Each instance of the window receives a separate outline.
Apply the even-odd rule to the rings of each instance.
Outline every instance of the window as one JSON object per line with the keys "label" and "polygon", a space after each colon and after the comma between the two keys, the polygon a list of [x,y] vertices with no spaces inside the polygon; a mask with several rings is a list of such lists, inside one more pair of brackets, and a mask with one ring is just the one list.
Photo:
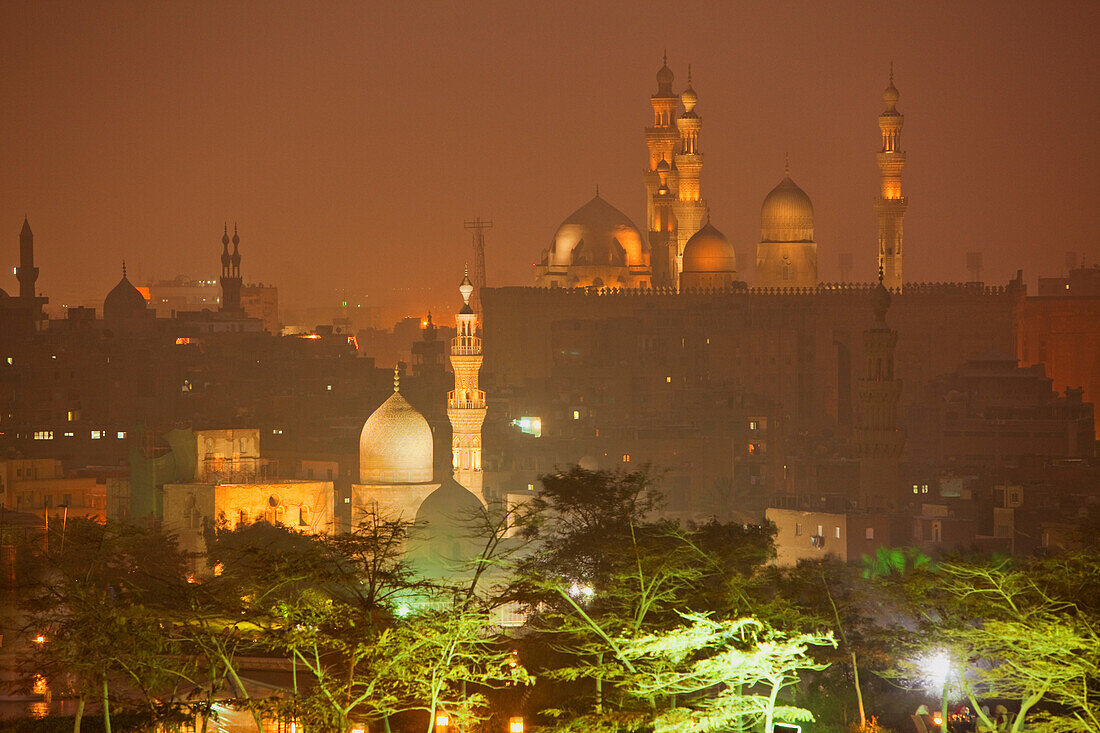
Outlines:
{"label": "window", "polygon": [[799,522],[795,524],[795,529],[794,533],[796,537],[802,535],[802,526]]}
{"label": "window", "polygon": [[52,440],[54,436],[52,430],[43,430],[41,431],[35,431],[33,436],[34,440]]}
{"label": "window", "polygon": [[865,540],[874,540],[874,527],[867,527],[865,530]]}
{"label": "window", "polygon": [[117,431],[116,434],[116,438],[119,439],[125,439],[127,434],[126,431]]}
{"label": "window", "polygon": [[64,434],[64,437],[74,437],[74,432],[70,431],[66,431]]}
{"label": "window", "polygon": [[671,376],[666,376],[666,383],[670,383],[669,384],[673,381],[672,380]]}
{"label": "window", "polygon": [[325,386],[327,391],[332,391],[332,385],[330,384]]}
{"label": "window", "polygon": [[816,531],[817,536],[823,536],[823,526],[821,525],[817,525],[817,533]]}
{"label": "window", "polygon": [[100,430],[91,430],[91,440],[97,440],[102,438],[105,432],[106,431]]}
{"label": "window", "polygon": [[345,497],[344,499],[344,503],[346,504],[350,504],[351,500],[350,497]]}
{"label": "window", "polygon": [[67,421],[72,422],[74,419],[74,411],[71,410],[67,412]]}
{"label": "window", "polygon": [[528,483],[527,486],[527,490],[530,491],[534,491],[534,487],[535,488],[533,483]]}
{"label": "window", "polygon": [[573,419],[575,420],[579,420],[580,418],[580,411],[578,410],[573,410]]}
{"label": "window", "polygon": [[622,457],[622,462],[625,463],[630,462],[631,458],[629,454],[623,454]]}
{"label": "window", "polygon": [[941,523],[938,521],[934,521],[932,524],[932,542],[937,542],[937,543],[941,541],[942,533]]}
{"label": "window", "polygon": [[759,430],[759,421],[755,420],[749,420],[749,431],[755,431]]}
{"label": "window", "polygon": [[837,525],[835,528],[835,537],[836,539],[840,539],[841,535],[841,528]]}

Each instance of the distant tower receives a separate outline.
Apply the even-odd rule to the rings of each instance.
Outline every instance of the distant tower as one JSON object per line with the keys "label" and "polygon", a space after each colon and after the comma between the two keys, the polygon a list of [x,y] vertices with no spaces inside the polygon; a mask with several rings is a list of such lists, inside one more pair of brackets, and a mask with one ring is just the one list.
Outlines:
{"label": "distant tower", "polygon": [[860,506],[883,509],[894,507],[899,497],[899,463],[905,441],[905,432],[897,427],[897,408],[902,386],[901,381],[894,378],[894,356],[898,334],[885,323],[891,299],[890,294],[884,286],[884,278],[880,273],[880,280],[872,295],[876,323],[863,333],[867,362],[866,377],[858,381],[859,409],[854,434],[854,441],[860,463]]}
{"label": "distant tower", "polygon": [[19,283],[19,297],[26,300],[34,299],[36,295],[36,283],[40,269],[34,266],[34,257],[33,234],[26,216],[25,218],[20,235],[20,264],[16,271],[17,279]]}
{"label": "distant tower", "polygon": [[486,412],[485,393],[478,388],[479,372],[482,362],[481,340],[477,328],[477,316],[469,302],[475,288],[466,274],[459,289],[465,303],[456,317],[457,334],[452,340],[450,357],[456,386],[448,395],[447,415],[452,426],[452,449],[454,476],[456,481],[485,502],[481,461],[482,455],[481,431]]}
{"label": "distant tower", "polygon": [[473,235],[474,263],[474,273],[473,284],[475,288],[472,299],[472,306],[476,314],[482,312],[480,296],[482,288],[486,287],[485,252],[484,230],[493,228],[493,221],[483,221],[479,217],[474,220],[466,220],[464,224],[465,228],[472,231]]}
{"label": "distant tower", "polygon": [[[220,281],[222,292],[221,311],[228,312],[241,312],[241,294],[242,280],[240,274],[240,266],[241,256],[239,252],[239,239],[236,223],[234,234],[231,241],[227,233],[227,224],[223,231],[223,252],[221,256],[222,270]],[[232,240],[233,250],[231,253],[228,248]]]}
{"label": "distant tower", "polygon": [[[645,130],[648,153],[648,164],[643,176],[646,192],[646,229],[651,249],[651,263],[654,285],[665,287],[678,287],[684,249],[689,239],[701,228],[705,218],[706,202],[701,198],[700,179],[703,157],[699,150],[701,119],[695,110],[698,98],[692,86],[689,67],[688,88],[679,96],[673,90],[674,75],[667,65],[667,57],[657,74],[658,90],[651,98],[654,117],[653,125]],[[682,103],[684,112],[678,114]]]}
{"label": "distant tower", "polygon": [[675,286],[679,287],[680,274],[683,270],[683,254],[687,242],[702,226],[706,212],[706,202],[701,198],[700,177],[704,157],[699,151],[699,135],[701,128],[701,119],[694,109],[698,100],[697,94],[692,87],[691,76],[689,65],[688,87],[680,96],[685,112],[675,121],[680,135],[679,150],[674,157],[674,163],[678,176],[676,202],[673,207],[676,223],[676,255]]}
{"label": "distant tower", "polygon": [[893,82],[893,69],[891,63],[890,82],[883,95],[886,109],[877,119],[882,135],[882,149],[876,156],[881,178],[881,191],[875,202],[875,209],[878,225],[878,266],[884,286],[893,293],[902,289],[903,220],[907,207],[907,198],[902,195],[901,176],[907,155],[900,149],[900,136],[903,124],[903,117],[895,108],[900,95]]}

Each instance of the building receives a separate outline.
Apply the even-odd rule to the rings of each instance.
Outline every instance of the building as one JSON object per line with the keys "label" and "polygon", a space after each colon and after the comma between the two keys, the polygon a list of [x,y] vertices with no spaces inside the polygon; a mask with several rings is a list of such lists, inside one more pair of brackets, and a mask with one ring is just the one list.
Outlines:
{"label": "building", "polygon": [[106,519],[106,485],[92,476],[73,477],[66,474],[60,460],[52,459],[13,459],[0,461],[0,502],[7,510],[40,516],[63,517],[89,517],[101,522]]}
{"label": "building", "polygon": [[802,189],[790,178],[789,163],[784,178],[765,198],[761,208],[761,240],[757,248],[755,285],[760,288],[816,288],[819,283],[817,245],[814,240],[814,219],[812,202]]}
{"label": "building", "polygon": [[863,555],[873,556],[878,547],[891,546],[891,518],[882,512],[847,512],[805,511],[775,508],[768,508],[765,517],[776,525],[775,547],[777,555],[774,563],[781,567],[792,567],[803,561],[820,561],[829,556],[843,562],[858,562]]}

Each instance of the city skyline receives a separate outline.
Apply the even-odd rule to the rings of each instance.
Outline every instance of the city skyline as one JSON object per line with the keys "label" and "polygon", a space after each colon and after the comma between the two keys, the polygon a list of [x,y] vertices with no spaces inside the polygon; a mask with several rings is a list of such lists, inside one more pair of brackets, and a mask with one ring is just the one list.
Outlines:
{"label": "city skyline", "polygon": [[700,148],[707,160],[703,183],[714,222],[734,243],[743,278],[750,281],[762,199],[783,176],[783,157],[790,153],[792,175],[814,202],[822,281],[839,279],[838,254],[853,254],[853,280],[870,280],[874,270],[877,125],[891,60],[906,117],[907,281],[967,280],[966,251],[984,252],[983,280],[1001,284],[1022,267],[1028,280],[1062,271],[1067,250],[1091,264],[1098,258],[1096,242],[1075,239],[1095,196],[1097,144],[1079,120],[1090,118],[1098,103],[1088,91],[1098,68],[1090,43],[1098,18],[1086,3],[1044,7],[974,4],[958,9],[855,6],[841,10],[794,5],[697,8],[694,23],[683,24],[652,9],[609,3],[593,8],[525,8],[487,3],[421,18],[417,8],[284,5],[260,18],[240,3],[212,14],[182,7],[72,9],[61,6],[5,7],[6,27],[22,29],[7,46],[0,99],[21,114],[5,116],[0,217],[10,224],[3,257],[15,264],[17,231],[26,213],[35,231],[40,290],[53,298],[100,299],[117,281],[121,260],[142,280],[216,273],[221,222],[240,223],[245,281],[276,283],[289,305],[316,303],[338,291],[393,296],[394,285],[448,292],[458,268],[473,258],[464,218],[493,217],[487,256],[489,285],[531,285],[533,268],[559,223],[600,188],[602,195],[642,227],[644,136],[656,71],[666,50],[680,91],[690,63],[704,128]]}

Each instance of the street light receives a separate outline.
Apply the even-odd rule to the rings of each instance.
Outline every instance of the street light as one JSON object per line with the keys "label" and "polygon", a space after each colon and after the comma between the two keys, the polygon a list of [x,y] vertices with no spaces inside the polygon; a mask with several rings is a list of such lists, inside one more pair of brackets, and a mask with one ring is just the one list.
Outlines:
{"label": "street light", "polygon": [[441,712],[436,714],[435,721],[436,733],[446,733],[450,725],[450,716]]}
{"label": "street light", "polygon": [[524,733],[524,719],[520,716],[515,716],[510,718],[509,723],[509,733]]}

